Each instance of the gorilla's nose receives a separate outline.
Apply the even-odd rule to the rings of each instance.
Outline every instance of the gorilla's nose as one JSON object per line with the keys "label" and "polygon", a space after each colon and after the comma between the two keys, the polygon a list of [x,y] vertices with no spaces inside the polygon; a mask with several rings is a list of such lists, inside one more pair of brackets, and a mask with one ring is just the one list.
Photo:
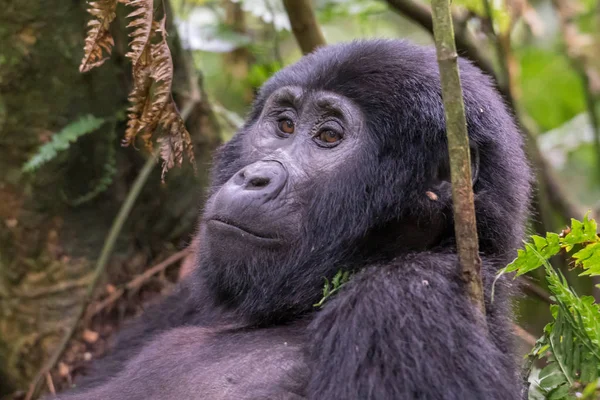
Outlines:
{"label": "gorilla's nose", "polygon": [[269,200],[277,197],[287,182],[288,174],[282,164],[276,161],[260,161],[247,166],[238,172],[234,177],[232,183],[237,186],[236,190],[241,190],[244,196],[249,196]]}

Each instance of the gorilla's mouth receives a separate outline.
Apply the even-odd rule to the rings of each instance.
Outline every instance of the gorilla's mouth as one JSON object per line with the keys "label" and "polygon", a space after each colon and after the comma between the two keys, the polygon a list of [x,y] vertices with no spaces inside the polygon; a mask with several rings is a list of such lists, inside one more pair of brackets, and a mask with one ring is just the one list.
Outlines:
{"label": "gorilla's mouth", "polygon": [[219,227],[224,228],[235,230],[244,235],[250,235],[259,239],[273,241],[278,239],[272,236],[261,233],[256,232],[238,224],[226,219],[218,217],[215,217],[208,220],[207,219],[207,223],[211,223]]}

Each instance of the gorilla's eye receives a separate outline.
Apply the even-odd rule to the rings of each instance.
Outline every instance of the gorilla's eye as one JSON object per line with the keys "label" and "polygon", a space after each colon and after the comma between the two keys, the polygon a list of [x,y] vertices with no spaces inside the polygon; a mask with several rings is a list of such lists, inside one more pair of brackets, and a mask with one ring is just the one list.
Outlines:
{"label": "gorilla's eye", "polygon": [[331,130],[325,130],[321,132],[320,132],[318,136],[319,140],[326,143],[331,144],[335,143],[342,139],[342,135],[339,133],[335,131]]}
{"label": "gorilla's eye", "polygon": [[281,131],[288,134],[293,134],[295,129],[295,126],[292,120],[288,119],[282,119],[281,121],[280,119],[278,126]]}

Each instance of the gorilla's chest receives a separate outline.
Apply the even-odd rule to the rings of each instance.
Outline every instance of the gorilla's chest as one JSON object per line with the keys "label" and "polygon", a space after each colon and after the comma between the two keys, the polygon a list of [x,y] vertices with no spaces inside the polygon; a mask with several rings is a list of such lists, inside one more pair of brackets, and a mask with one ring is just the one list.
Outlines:
{"label": "gorilla's chest", "polygon": [[[293,400],[302,399],[308,376],[301,340],[293,332],[283,328],[275,328],[245,332],[211,334],[206,328],[186,327],[171,330],[159,336],[131,362],[127,369],[131,367],[152,370],[161,369],[163,373],[148,377],[146,387],[150,390],[145,393],[145,399],[155,399],[176,398],[181,400],[204,399],[218,400],[223,399],[255,400],[262,399]],[[153,368],[147,368],[151,363],[157,363]]]}

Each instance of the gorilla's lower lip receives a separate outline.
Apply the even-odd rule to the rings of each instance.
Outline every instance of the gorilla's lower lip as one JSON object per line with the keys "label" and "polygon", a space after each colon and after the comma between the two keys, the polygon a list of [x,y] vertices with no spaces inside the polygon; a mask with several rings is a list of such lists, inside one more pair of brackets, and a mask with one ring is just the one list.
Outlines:
{"label": "gorilla's lower lip", "polygon": [[263,240],[276,241],[277,239],[273,237],[268,236],[254,232],[231,222],[216,218],[206,221],[215,225],[232,229],[236,230],[243,234],[249,235]]}

